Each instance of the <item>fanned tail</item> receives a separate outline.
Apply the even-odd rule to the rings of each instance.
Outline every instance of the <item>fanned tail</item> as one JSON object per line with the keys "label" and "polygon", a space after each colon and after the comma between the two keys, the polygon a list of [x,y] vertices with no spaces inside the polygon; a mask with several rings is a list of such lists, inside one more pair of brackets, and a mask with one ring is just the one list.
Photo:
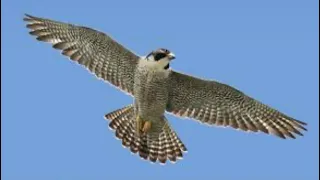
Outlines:
{"label": "fanned tail", "polygon": [[125,107],[112,112],[105,115],[105,118],[111,121],[109,124],[110,128],[115,131],[115,136],[122,141],[122,145],[127,148],[129,148],[132,153],[138,153],[141,158],[155,162],[157,161],[163,164],[165,164],[168,158],[171,162],[175,162],[183,157],[183,152],[188,151],[184,145],[177,135],[171,128],[166,118],[163,116],[165,123],[160,134],[159,134],[158,138],[154,138],[150,139],[149,135],[143,135],[140,137],[136,137],[134,108],[132,104]]}

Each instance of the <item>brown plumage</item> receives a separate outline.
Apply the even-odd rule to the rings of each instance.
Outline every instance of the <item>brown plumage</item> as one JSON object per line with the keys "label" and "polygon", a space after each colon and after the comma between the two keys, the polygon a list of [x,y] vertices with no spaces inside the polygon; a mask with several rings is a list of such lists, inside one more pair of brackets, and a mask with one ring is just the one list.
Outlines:
{"label": "brown plumage", "polygon": [[109,125],[110,128],[115,131],[116,137],[121,140],[124,147],[129,148],[132,153],[137,153],[141,158],[155,162],[166,163],[168,158],[171,162],[175,162],[179,159],[183,158],[183,152],[188,151],[184,145],[173,130],[172,130],[167,122],[167,120],[163,117],[166,122],[165,126],[162,129],[162,131],[157,139],[151,141],[149,135],[147,134],[140,137],[136,137],[134,109],[133,104],[120,109],[112,112],[105,115],[105,118],[111,121]]}

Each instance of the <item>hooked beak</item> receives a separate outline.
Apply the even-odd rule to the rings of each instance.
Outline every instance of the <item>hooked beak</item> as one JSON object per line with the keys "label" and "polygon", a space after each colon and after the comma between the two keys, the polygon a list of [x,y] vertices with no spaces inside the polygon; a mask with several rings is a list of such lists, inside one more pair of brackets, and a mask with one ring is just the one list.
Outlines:
{"label": "hooked beak", "polygon": [[175,55],[173,53],[169,53],[168,56],[169,60],[171,60],[175,59]]}

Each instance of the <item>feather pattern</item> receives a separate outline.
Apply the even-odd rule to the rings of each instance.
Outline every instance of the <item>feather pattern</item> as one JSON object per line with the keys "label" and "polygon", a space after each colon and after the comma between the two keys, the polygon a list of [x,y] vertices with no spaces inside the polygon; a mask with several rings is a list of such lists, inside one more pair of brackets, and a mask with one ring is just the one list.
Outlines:
{"label": "feather pattern", "polygon": [[166,110],[180,117],[186,117],[198,120],[203,123],[220,126],[228,126],[245,131],[250,131],[255,132],[260,131],[275,135],[281,138],[296,138],[293,134],[302,135],[301,130],[307,130],[304,126],[307,124],[292,118],[248,96],[236,89],[227,85],[213,81],[204,80],[200,79],[173,71],[172,70],[169,76],[170,80],[169,101]]}
{"label": "feather pattern", "polygon": [[90,28],[78,26],[42,18],[35,17],[27,14],[24,19],[27,23],[27,28],[31,29],[30,34],[36,36],[37,40],[47,42],[53,44],[53,48],[61,50],[63,55],[67,56],[72,60],[82,65],[98,77],[106,81],[119,88],[125,92],[133,95],[134,74],[136,66],[138,63],[139,57],[115,41],[109,36],[103,33]]}
{"label": "feather pattern", "polygon": [[143,135],[139,137],[136,136],[135,128],[134,107],[132,104],[121,109],[112,112],[105,115],[105,119],[110,120],[109,127],[114,130],[117,138],[121,140],[124,147],[129,148],[132,153],[137,153],[143,159],[148,160],[152,162],[158,162],[162,164],[166,163],[168,159],[172,162],[176,162],[178,159],[182,159],[183,153],[187,151],[187,149],[177,135],[171,128],[166,118],[163,116],[165,122],[163,125],[161,132],[157,136],[157,138],[151,138],[149,134]]}

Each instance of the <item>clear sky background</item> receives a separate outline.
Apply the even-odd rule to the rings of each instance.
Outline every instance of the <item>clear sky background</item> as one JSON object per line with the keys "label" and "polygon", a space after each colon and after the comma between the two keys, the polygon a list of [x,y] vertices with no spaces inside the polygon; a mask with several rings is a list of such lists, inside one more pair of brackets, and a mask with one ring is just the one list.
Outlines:
{"label": "clear sky background", "polygon": [[[298,180],[317,180],[319,164],[319,71],[318,0],[270,0],[266,1],[244,0],[197,1],[193,3],[182,1],[121,1],[93,0],[88,1],[64,0],[47,1],[29,0],[3,0],[1,11],[1,47],[2,123],[1,131],[2,139],[2,178],[6,180],[74,180],[130,179],[212,179],[281,180],[285,179]],[[39,42],[29,35],[22,18],[24,13],[88,26],[109,33],[118,41],[142,56],[157,48],[164,47],[174,52],[177,58],[171,65],[174,69],[205,78],[213,79],[229,84],[293,117],[308,123],[308,131],[303,138],[292,140],[284,140],[263,134],[250,134],[227,128],[220,128],[205,126],[191,120],[186,120],[168,116],[169,120],[189,150],[184,159],[175,164],[170,163],[164,166],[143,161],[122,147],[120,142],[114,138],[114,133],[108,129],[108,122],[102,117],[107,113],[131,103],[132,99],[99,80],[82,68],[74,64],[47,44]]]}

